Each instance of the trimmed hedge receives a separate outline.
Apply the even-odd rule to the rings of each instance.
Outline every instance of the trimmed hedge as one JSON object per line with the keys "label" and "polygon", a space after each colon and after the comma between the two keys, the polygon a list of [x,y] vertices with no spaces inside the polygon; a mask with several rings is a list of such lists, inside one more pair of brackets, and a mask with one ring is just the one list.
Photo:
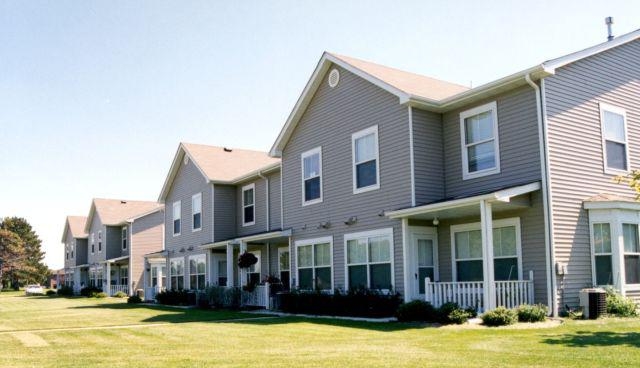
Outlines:
{"label": "trimmed hedge", "polygon": [[133,296],[128,297],[127,302],[129,304],[135,304],[142,303],[142,299],[137,295],[133,295]]}
{"label": "trimmed hedge", "polygon": [[168,305],[176,305],[185,306],[196,305],[197,300],[197,295],[195,291],[185,290],[180,290],[170,289],[156,294],[155,298],[158,303]]}
{"label": "trimmed hedge", "polygon": [[540,304],[533,305],[523,304],[516,309],[518,317],[518,322],[541,322],[545,321],[548,314],[548,310],[547,306]]}
{"label": "trimmed hedge", "polygon": [[504,307],[499,307],[495,309],[484,313],[481,317],[484,325],[491,326],[501,326],[515,324],[518,320],[518,315],[516,311],[517,310],[507,309]]}
{"label": "trimmed hedge", "polygon": [[295,290],[285,293],[280,293],[280,308],[283,312],[299,314],[326,315],[331,316],[346,316],[376,318],[391,317],[395,315],[398,308],[401,303],[401,299],[399,293],[386,295],[374,290],[361,289],[359,290],[351,290],[345,293],[336,290],[333,294],[318,292],[304,292]]}
{"label": "trimmed hedge", "polygon": [[431,304],[431,303],[419,300],[416,300],[400,305],[397,310],[395,316],[399,322],[411,322],[415,321],[422,322],[435,322],[438,318],[438,311]]}
{"label": "trimmed hedge", "polygon": [[128,296],[127,294],[122,291],[119,291],[113,295],[113,297],[120,298],[127,298]]}
{"label": "trimmed hedge", "polygon": [[55,296],[57,295],[56,291],[52,290],[47,290],[45,294],[48,296]]}
{"label": "trimmed hedge", "polygon": [[102,290],[102,289],[92,286],[87,287],[83,288],[80,291],[80,295],[83,296],[88,297],[92,297],[96,294],[103,291]]}
{"label": "trimmed hedge", "polygon": [[74,295],[74,291],[72,287],[68,286],[61,286],[57,291],[57,295],[64,296],[72,296]]}

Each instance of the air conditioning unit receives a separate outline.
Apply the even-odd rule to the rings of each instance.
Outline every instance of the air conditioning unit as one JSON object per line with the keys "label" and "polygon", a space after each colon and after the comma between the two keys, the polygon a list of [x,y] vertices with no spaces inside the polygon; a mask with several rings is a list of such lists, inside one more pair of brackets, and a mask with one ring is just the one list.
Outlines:
{"label": "air conditioning unit", "polygon": [[606,293],[604,289],[600,288],[590,288],[586,289],[582,289],[579,293],[579,297],[580,305],[583,311],[583,318],[588,319],[596,319],[605,314],[606,312]]}

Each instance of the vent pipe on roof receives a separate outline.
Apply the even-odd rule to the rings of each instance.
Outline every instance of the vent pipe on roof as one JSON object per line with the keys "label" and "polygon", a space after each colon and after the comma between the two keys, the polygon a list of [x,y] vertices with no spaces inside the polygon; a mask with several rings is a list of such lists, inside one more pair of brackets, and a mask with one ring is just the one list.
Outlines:
{"label": "vent pipe on roof", "polygon": [[614,37],[612,33],[612,25],[614,22],[613,17],[606,17],[605,20],[605,24],[607,25],[608,33],[607,41],[610,41],[614,39]]}
{"label": "vent pipe on roof", "polygon": [[124,200],[121,200],[120,202],[121,204],[125,204],[128,202]]}

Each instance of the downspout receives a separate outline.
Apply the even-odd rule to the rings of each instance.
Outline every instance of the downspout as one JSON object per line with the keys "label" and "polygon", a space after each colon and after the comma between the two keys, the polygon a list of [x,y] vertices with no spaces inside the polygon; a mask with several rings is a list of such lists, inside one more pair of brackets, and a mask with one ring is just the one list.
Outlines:
{"label": "downspout", "polygon": [[553,295],[555,292],[555,276],[553,268],[553,257],[550,221],[551,216],[549,198],[549,180],[548,161],[547,136],[544,121],[544,113],[542,92],[539,86],[532,81],[529,73],[525,75],[526,82],[535,90],[537,110],[536,108],[539,140],[539,147],[543,203],[545,242],[545,253],[547,277],[547,304],[551,307],[553,316],[557,316],[557,301]]}
{"label": "downspout", "polygon": [[261,178],[265,180],[266,186],[266,231],[268,232],[270,229],[270,209],[269,205],[270,199],[270,183],[268,178],[261,173],[263,172],[259,172],[258,175]]}

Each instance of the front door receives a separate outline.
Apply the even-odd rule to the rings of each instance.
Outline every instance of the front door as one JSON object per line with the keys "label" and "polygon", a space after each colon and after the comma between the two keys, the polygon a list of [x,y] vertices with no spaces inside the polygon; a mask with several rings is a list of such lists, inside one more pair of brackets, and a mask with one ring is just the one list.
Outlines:
{"label": "front door", "polygon": [[411,265],[409,277],[411,281],[411,293],[412,299],[417,299],[424,300],[425,296],[425,278],[429,278],[433,283],[438,278],[437,265],[437,237],[434,230],[429,229],[412,231],[411,236]]}

